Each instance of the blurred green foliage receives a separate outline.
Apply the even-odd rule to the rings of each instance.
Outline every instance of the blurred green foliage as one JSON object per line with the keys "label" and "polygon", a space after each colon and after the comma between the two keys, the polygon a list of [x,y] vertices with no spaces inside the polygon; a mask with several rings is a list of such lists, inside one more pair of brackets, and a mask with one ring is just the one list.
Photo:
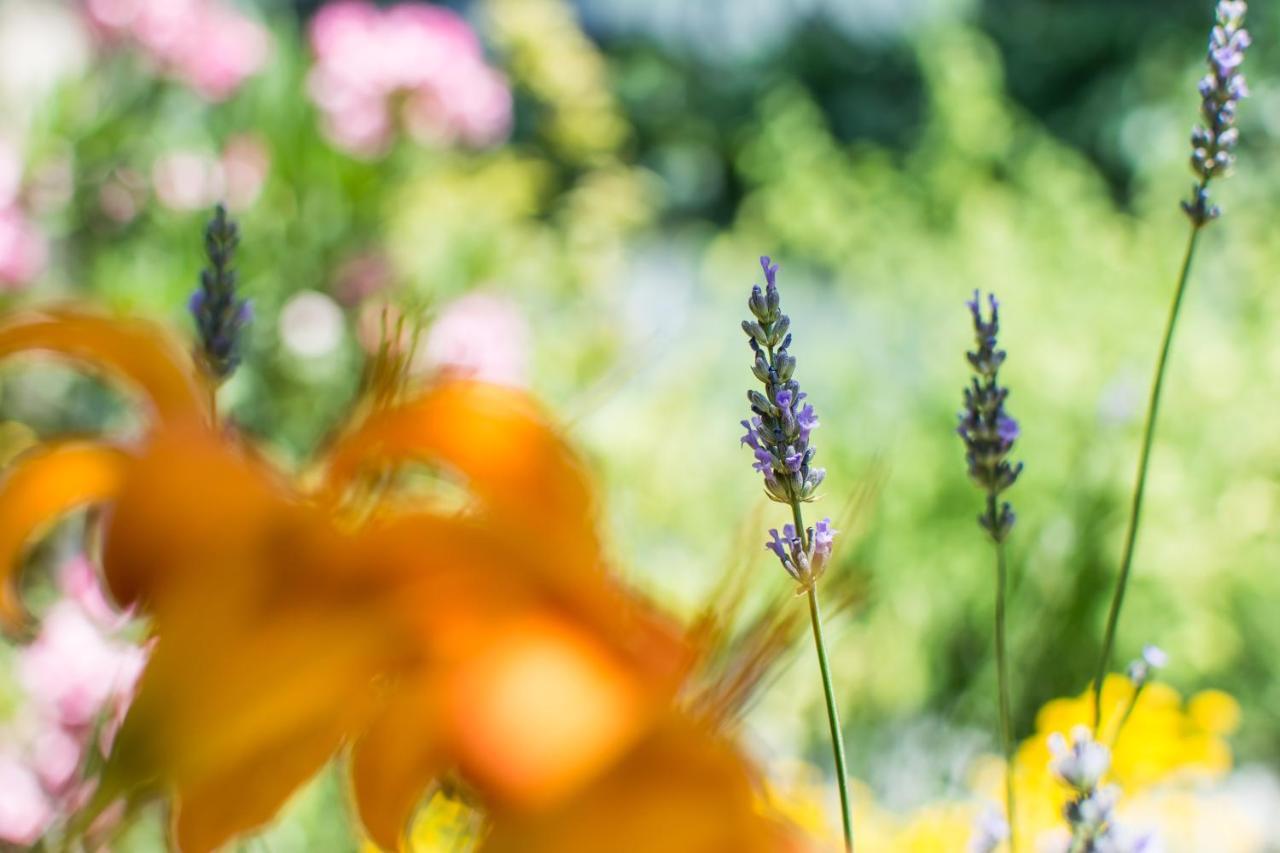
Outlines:
{"label": "blurred green foliage", "polygon": [[[279,345],[279,309],[299,290],[331,291],[344,261],[370,251],[388,259],[392,291],[405,306],[434,306],[479,287],[515,299],[534,329],[534,384],[601,471],[603,504],[620,565],[639,583],[686,613],[703,604],[726,570],[744,560],[773,606],[793,606],[777,567],[763,559],[764,529],[787,519],[765,503],[738,437],[750,380],[748,350],[738,327],[760,253],[776,256],[802,381],[823,419],[814,441],[829,472],[823,511],[834,516],[862,483],[877,483],[838,554],[864,597],[829,629],[856,774],[886,788],[895,731],[942,719],[941,754],[972,749],[995,717],[990,631],[993,573],[954,429],[971,332],[964,301],[976,287],[1001,296],[1011,410],[1024,426],[1018,452],[1028,469],[1010,496],[1020,517],[1010,543],[1015,576],[1011,621],[1018,731],[1048,698],[1080,692],[1092,674],[1119,552],[1148,381],[1187,227],[1176,204],[1191,182],[1184,163],[1210,3],[988,2],[915,19],[896,31],[852,34],[806,18],[768,50],[726,61],[620,25],[600,3],[586,4],[587,35],[559,0],[490,0],[465,7],[517,90],[515,136],[489,152],[437,150],[402,142],[385,159],[357,160],[328,146],[304,91],[308,57],[298,20],[277,6],[262,9],[276,37],[271,63],[235,98],[219,107],[144,74],[128,53],[105,58],[41,109],[27,148],[28,170],[56,161],[71,164],[73,197],[43,222],[56,239],[55,266],[19,304],[82,294],[186,328],[185,303],[199,269],[202,211],[177,212],[149,202],[125,225],[102,214],[101,188],[122,173],[148,175],[157,157],[178,147],[215,152],[240,133],[262,141],[271,164],[260,198],[242,213],[242,279],[257,313],[244,366],[223,394],[236,420],[287,459],[300,460],[339,419],[357,387],[362,358],[352,309],[342,347],[322,361],[300,359]],[[1280,248],[1267,234],[1280,206],[1280,165],[1263,156],[1280,134],[1277,81],[1262,71],[1276,54],[1262,39],[1247,63],[1254,97],[1243,105],[1240,176],[1215,188],[1227,213],[1205,236],[1174,354],[1133,581],[1118,642],[1121,660],[1153,641],[1171,653],[1170,681],[1181,689],[1223,687],[1246,709],[1238,747],[1242,759],[1280,758],[1276,601],[1280,601],[1280,408],[1267,389],[1280,379],[1280,296],[1270,285]],[[770,750],[804,746],[814,762],[824,761],[819,688],[807,656],[793,662],[753,710],[750,730]],[[120,409],[112,396],[83,384],[64,386],[71,413],[50,419],[51,403],[7,365],[3,415],[41,428],[92,428]],[[1262,8],[1253,27],[1264,33],[1277,19]]]}

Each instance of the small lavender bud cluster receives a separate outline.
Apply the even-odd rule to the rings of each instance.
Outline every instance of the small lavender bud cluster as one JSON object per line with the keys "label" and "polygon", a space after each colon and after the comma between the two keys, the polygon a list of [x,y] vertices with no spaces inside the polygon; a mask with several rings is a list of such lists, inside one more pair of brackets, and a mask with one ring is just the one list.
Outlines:
{"label": "small lavender bud cluster", "polygon": [[1167,656],[1162,650],[1153,645],[1146,645],[1143,650],[1141,656],[1130,663],[1127,668],[1126,674],[1133,685],[1137,688],[1143,687],[1154,672],[1166,666],[1168,661]]}
{"label": "small lavender bud cluster", "polygon": [[1192,150],[1191,167],[1200,180],[1193,186],[1191,198],[1182,202],[1183,208],[1194,224],[1199,226],[1218,217],[1222,211],[1209,202],[1207,186],[1211,179],[1228,173],[1234,162],[1234,152],[1239,136],[1235,123],[1238,102],[1249,94],[1245,78],[1239,69],[1252,38],[1242,25],[1248,7],[1244,0],[1220,0],[1216,8],[1216,24],[1211,32],[1207,52],[1208,74],[1198,83],[1203,123],[1194,128],[1191,137]]}
{"label": "small lavender bud cluster", "polygon": [[781,536],[777,529],[770,529],[771,540],[765,544],[778,558],[784,569],[794,579],[804,585],[810,584],[823,574],[832,551],[834,538],[837,532],[832,526],[829,518],[825,518],[807,530],[807,548],[793,524],[784,524]]}
{"label": "small lavender bud cluster", "polygon": [[1082,853],[1138,853],[1148,849],[1153,840],[1148,836],[1129,834],[1117,824],[1114,814],[1120,791],[1116,785],[1102,785],[1101,781],[1110,768],[1111,754],[1107,747],[1095,741],[1089,729],[1079,725],[1072,731],[1070,743],[1058,732],[1050,736],[1048,743],[1051,754],[1050,771],[1064,784],[1073,790],[1073,796],[1063,810],[1072,838],[1070,850]]}
{"label": "small lavender bud cluster", "polygon": [[210,265],[201,271],[198,289],[191,296],[188,307],[195,321],[199,338],[199,356],[214,379],[222,381],[232,374],[240,362],[243,332],[253,316],[250,301],[239,298],[236,291],[237,277],[231,266],[239,240],[238,225],[227,216],[225,208],[219,203],[205,229],[205,249]]}
{"label": "small lavender bud cluster", "polygon": [[752,389],[747,395],[754,417],[741,423],[747,431],[740,441],[752,449],[755,457],[754,469],[763,474],[766,492],[771,499],[781,503],[812,500],[825,475],[824,469],[811,467],[816,450],[810,446],[810,435],[820,424],[811,405],[802,403],[806,397],[793,377],[797,360],[787,352],[792,340],[789,317],[781,313],[776,278],[778,267],[763,256],[760,260],[766,280],[765,290],[755,286],[747,303],[754,319],[742,323],[754,356],[753,372],[764,388],[763,393]]}
{"label": "small lavender bud cluster", "polygon": [[998,383],[998,372],[1006,357],[1006,352],[997,348],[999,325],[999,304],[994,294],[989,295],[990,319],[983,318],[979,294],[976,290],[973,299],[966,303],[972,313],[977,349],[966,353],[968,361],[975,374],[964,393],[964,408],[959,414],[958,434],[964,442],[969,475],[976,484],[986,491],[988,497],[986,510],[977,518],[980,524],[998,543],[1005,538],[1015,522],[1015,515],[1008,501],[997,506],[999,495],[1015,483],[1023,468],[1022,463],[1010,464],[1008,456],[1019,433],[1018,423],[1006,413],[1004,407],[1009,391]]}

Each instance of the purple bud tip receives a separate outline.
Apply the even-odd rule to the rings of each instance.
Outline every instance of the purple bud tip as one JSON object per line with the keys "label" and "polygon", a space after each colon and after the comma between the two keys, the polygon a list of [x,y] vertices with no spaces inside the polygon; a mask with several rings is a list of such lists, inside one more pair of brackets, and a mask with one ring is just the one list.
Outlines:
{"label": "purple bud tip", "polygon": [[776,274],[778,269],[778,265],[771,262],[770,256],[761,256],[760,263],[766,279],[766,283],[769,288],[776,288]]}

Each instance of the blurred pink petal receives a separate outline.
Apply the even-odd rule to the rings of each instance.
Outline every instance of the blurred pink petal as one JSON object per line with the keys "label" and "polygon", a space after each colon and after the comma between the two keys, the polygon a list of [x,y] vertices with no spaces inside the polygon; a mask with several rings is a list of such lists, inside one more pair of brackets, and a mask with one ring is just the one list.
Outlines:
{"label": "blurred pink petal", "polygon": [[106,598],[104,588],[92,563],[82,555],[66,560],[57,571],[58,586],[63,595],[75,602],[102,630],[113,631],[121,629],[130,616],[117,610]]}
{"label": "blurred pink petal", "polygon": [[19,652],[17,669],[20,681],[37,709],[60,725],[72,728],[86,727],[96,722],[112,697],[119,693],[132,672],[139,651],[136,647],[108,639],[98,626],[76,602],[64,599],[56,603],[45,616],[37,639]]}
{"label": "blurred pink petal", "polygon": [[426,363],[431,367],[484,381],[520,387],[526,386],[529,366],[530,331],[523,315],[515,304],[501,297],[480,293],[474,293],[462,297],[447,305],[427,336],[424,353]]}
{"label": "blurred pink petal", "polygon": [[237,211],[246,209],[256,201],[261,192],[269,173],[271,159],[269,150],[261,139],[251,134],[242,134],[231,137],[227,142],[220,161],[225,185],[225,201],[231,209]]}
{"label": "blurred pink petal", "polygon": [[46,791],[53,793],[63,792],[74,777],[79,766],[82,756],[82,743],[70,733],[58,726],[48,726],[36,735],[31,745],[31,764]]}
{"label": "blurred pink petal", "polygon": [[0,207],[0,290],[15,290],[30,284],[45,268],[48,258],[48,246],[44,236],[17,207]]}
{"label": "blurred pink petal", "polygon": [[265,63],[270,51],[269,35],[262,26],[229,7],[208,3],[201,8],[194,21],[188,23],[181,46],[170,59],[180,77],[211,102],[225,100],[249,77],[256,73]]}
{"label": "blurred pink petal", "polygon": [[393,137],[392,104],[402,99],[406,102],[402,118],[416,140],[433,144],[463,143],[480,146],[499,142],[510,130],[512,102],[505,78],[485,63],[478,38],[464,19],[446,8],[407,1],[383,10],[364,0],[340,0],[324,6],[311,21],[310,40],[316,62],[308,77],[308,93],[325,115],[325,131],[336,145],[359,156],[375,156],[385,151]]}
{"label": "blurred pink petal", "polygon": [[91,21],[107,36],[134,42],[165,72],[185,83],[208,100],[219,101],[229,97],[248,78],[261,70],[270,52],[270,36],[262,25],[240,12],[234,5],[216,0],[86,0],[86,11]]}
{"label": "blurred pink petal", "polygon": [[187,211],[205,209],[221,199],[225,188],[221,164],[206,153],[187,150],[178,150],[159,156],[152,167],[152,180],[157,198],[165,206],[176,211]]}
{"label": "blurred pink petal", "polygon": [[342,262],[335,273],[331,288],[336,298],[345,305],[353,306],[387,288],[392,280],[393,272],[390,262],[383,254],[375,251],[367,251],[353,256]]}
{"label": "blurred pink petal", "polygon": [[22,846],[30,845],[40,838],[53,818],[52,808],[34,772],[12,756],[0,753],[0,840]]}

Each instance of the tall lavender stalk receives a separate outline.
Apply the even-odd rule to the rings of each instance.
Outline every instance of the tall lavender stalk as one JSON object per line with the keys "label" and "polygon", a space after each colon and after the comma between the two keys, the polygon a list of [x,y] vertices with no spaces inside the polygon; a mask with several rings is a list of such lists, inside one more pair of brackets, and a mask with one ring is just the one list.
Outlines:
{"label": "tall lavender stalk", "polygon": [[750,390],[747,396],[754,417],[741,423],[747,431],[741,442],[751,448],[755,457],[754,469],[763,475],[766,494],[771,500],[790,506],[793,523],[769,531],[771,539],[765,546],[776,555],[782,566],[807,595],[816,652],[823,685],[842,812],[845,850],[853,850],[853,831],[844,746],[817,594],[817,583],[830,559],[835,532],[828,518],[806,528],[801,505],[812,500],[825,475],[824,469],[811,467],[816,451],[810,444],[811,431],[820,426],[812,405],[803,403],[807,396],[793,377],[797,361],[787,352],[792,340],[789,317],[781,312],[776,277],[778,268],[767,256],[760,259],[766,287],[754,286],[747,304],[754,319],[742,322],[754,357],[753,372],[765,390]]}
{"label": "tall lavender stalk", "polygon": [[1005,781],[1006,809],[1010,851],[1016,850],[1014,776],[1014,754],[1006,630],[1007,570],[1004,541],[1016,521],[1010,503],[1001,500],[1001,494],[1015,483],[1022,470],[1022,463],[1011,464],[1008,457],[1019,434],[1019,425],[1003,408],[1010,391],[999,384],[999,371],[1007,352],[998,348],[999,304],[994,294],[988,294],[989,318],[984,317],[979,294],[976,290],[968,306],[972,316],[977,349],[966,353],[968,362],[974,373],[969,386],[964,391],[964,409],[960,412],[957,432],[964,442],[969,476],[986,494],[985,510],[977,520],[993,541],[996,559],[995,637],[1001,745],[1006,764]]}
{"label": "tall lavender stalk", "polygon": [[1190,161],[1197,180],[1193,185],[1190,198],[1181,203],[1190,221],[1190,232],[1166,327],[1151,389],[1128,525],[1117,582],[1110,608],[1101,652],[1094,681],[1094,733],[1096,737],[1101,720],[1101,695],[1103,682],[1110,665],[1118,622],[1130,573],[1136,542],[1148,468],[1166,366],[1199,235],[1204,226],[1221,215],[1220,208],[1208,200],[1211,180],[1228,174],[1234,162],[1234,151],[1239,135],[1235,122],[1238,102],[1249,94],[1245,80],[1239,69],[1252,39],[1242,25],[1248,7],[1244,0],[1219,0],[1215,12],[1216,22],[1210,34],[1206,60],[1210,72],[1198,83],[1203,123],[1195,127],[1191,135],[1192,153]]}

